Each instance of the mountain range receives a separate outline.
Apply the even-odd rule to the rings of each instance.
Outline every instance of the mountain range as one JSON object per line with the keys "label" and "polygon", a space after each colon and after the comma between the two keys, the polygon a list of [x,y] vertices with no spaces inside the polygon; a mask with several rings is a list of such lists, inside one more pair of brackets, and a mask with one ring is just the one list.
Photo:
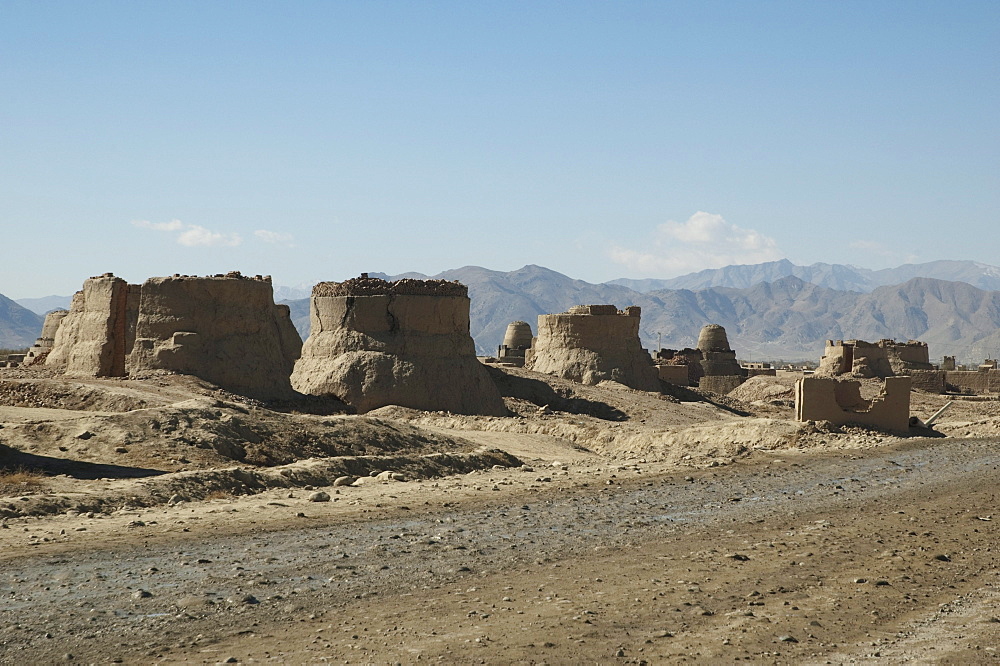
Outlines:
{"label": "mountain range", "polygon": [[[724,286],[637,290],[619,281],[597,284],[576,280],[544,267],[531,265],[507,273],[469,266],[430,276],[410,273],[405,276],[457,280],[468,285],[471,301],[470,328],[480,354],[494,354],[510,321],[525,320],[535,329],[538,314],[561,312],[576,304],[610,303],[622,308],[633,304],[642,307],[640,334],[644,346],[649,349],[694,347],[703,324],[716,323],[726,327],[730,342],[742,360],[819,360],[827,339],[918,339],[929,344],[932,359],[951,354],[968,361],[1000,356],[1000,291],[978,288],[966,282],[915,276],[897,285],[871,286],[873,280],[918,272],[914,266],[864,273],[847,266],[827,265],[829,270],[813,270],[812,276],[854,273],[852,290],[826,287],[790,274],[764,281],[770,272],[783,270],[782,261],[755,266],[734,266],[698,274],[715,281],[758,273],[761,279],[743,287]],[[935,262],[923,265],[929,273],[942,272],[989,285],[992,274],[1000,277],[1000,269],[972,262]],[[286,302],[291,306],[293,320],[304,338],[309,332],[308,299]],[[869,293],[861,290],[863,275],[869,276],[864,284]],[[371,275],[395,280],[403,276]]]}
{"label": "mountain range", "polygon": [[747,288],[763,282],[772,282],[788,276],[795,276],[809,283],[842,291],[872,292],[878,287],[900,284],[917,277],[931,278],[948,281],[963,282],[987,291],[1000,290],[1000,267],[969,261],[944,260],[917,264],[907,264],[895,268],[872,270],[847,265],[818,263],[807,266],[798,266],[784,258],[778,261],[749,265],[733,265],[717,269],[709,269],[669,279],[617,279],[608,283],[624,286],[643,293],[666,289],[684,289],[697,290],[719,287]]}
{"label": "mountain range", "polygon": [[32,345],[41,331],[44,317],[23,307],[16,302],[0,294],[0,348],[18,349]]}
{"label": "mountain range", "polygon": [[[713,322],[725,326],[731,344],[742,360],[819,360],[826,339],[919,339],[929,344],[932,360],[947,354],[971,361],[1000,356],[1000,268],[969,261],[940,261],[875,271],[843,265],[823,264],[800,266],[785,261],[702,271],[670,280],[619,280],[598,284],[576,280],[541,266],[529,265],[508,273],[470,266],[430,276],[414,273],[393,276],[371,272],[372,276],[395,280],[402,277],[456,280],[468,285],[471,301],[470,328],[480,354],[494,354],[510,321],[525,320],[535,329],[538,314],[561,312],[576,304],[610,303],[622,308],[631,305],[642,306],[641,336],[644,347],[682,348],[695,346],[702,325]],[[22,346],[34,340],[42,321],[11,312],[0,308],[0,346]],[[285,296],[297,328],[304,339],[309,334],[309,297],[287,298],[302,293],[301,289],[276,288],[276,294]],[[23,299],[22,304],[41,307],[69,297],[48,297],[44,299]],[[21,337],[13,336],[11,321],[20,316]]]}

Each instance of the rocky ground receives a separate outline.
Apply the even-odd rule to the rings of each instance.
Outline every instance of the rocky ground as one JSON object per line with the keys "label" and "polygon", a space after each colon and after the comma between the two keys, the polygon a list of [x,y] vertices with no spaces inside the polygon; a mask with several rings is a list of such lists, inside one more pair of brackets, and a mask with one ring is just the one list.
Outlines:
{"label": "rocky ground", "polygon": [[[385,408],[361,417],[338,414],[336,405],[268,408],[188,378],[168,375],[137,380],[70,381],[28,368],[0,376],[0,572],[0,663],[164,663],[269,662],[406,663],[427,660],[467,663],[659,663],[663,661],[797,663],[909,662],[974,663],[993,661],[1000,632],[993,517],[1000,464],[1000,403],[990,399],[957,399],[937,426],[944,439],[902,438],[860,429],[792,422],[791,377],[753,379],[728,396],[704,396],[680,388],[659,396],[611,384],[585,387],[519,370],[492,369],[513,417],[473,417]],[[947,397],[913,393],[912,414],[927,418]]]}

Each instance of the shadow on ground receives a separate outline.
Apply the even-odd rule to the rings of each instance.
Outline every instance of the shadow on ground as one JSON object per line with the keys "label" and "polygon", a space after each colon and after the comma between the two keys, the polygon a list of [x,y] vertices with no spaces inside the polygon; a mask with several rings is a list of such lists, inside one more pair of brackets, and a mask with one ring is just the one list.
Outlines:
{"label": "shadow on ground", "polygon": [[602,402],[589,400],[576,395],[569,389],[556,390],[548,384],[541,380],[509,374],[499,369],[485,366],[499,389],[502,396],[525,400],[541,407],[546,405],[555,410],[568,413],[583,414],[610,421],[628,421],[628,414],[613,406]]}
{"label": "shadow on ground", "polygon": [[104,478],[122,479],[133,478],[145,478],[168,473],[161,470],[79,461],[25,453],[0,444],[0,471],[26,470],[53,476],[63,474],[76,479],[89,480]]}

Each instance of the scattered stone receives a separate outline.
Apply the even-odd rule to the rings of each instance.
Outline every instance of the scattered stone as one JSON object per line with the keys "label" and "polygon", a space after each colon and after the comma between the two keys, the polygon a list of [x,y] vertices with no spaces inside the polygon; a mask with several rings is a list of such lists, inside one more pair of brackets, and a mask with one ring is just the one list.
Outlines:
{"label": "scattered stone", "polygon": [[331,496],[327,492],[321,491],[317,491],[310,494],[307,499],[311,502],[328,502],[331,500]]}
{"label": "scattered stone", "polygon": [[781,635],[778,640],[781,642],[798,643],[799,641],[794,637],[790,635]]}
{"label": "scattered stone", "polygon": [[356,477],[350,476],[340,476],[335,479],[333,484],[335,487],[348,486],[352,485],[357,481]]}
{"label": "scattered stone", "polygon": [[149,591],[142,589],[137,590],[131,595],[134,600],[150,598],[154,595]]}
{"label": "scattered stone", "polygon": [[948,555],[944,554],[939,554],[935,556],[934,555],[934,559],[938,561],[945,562],[950,562],[952,561],[950,557]]}

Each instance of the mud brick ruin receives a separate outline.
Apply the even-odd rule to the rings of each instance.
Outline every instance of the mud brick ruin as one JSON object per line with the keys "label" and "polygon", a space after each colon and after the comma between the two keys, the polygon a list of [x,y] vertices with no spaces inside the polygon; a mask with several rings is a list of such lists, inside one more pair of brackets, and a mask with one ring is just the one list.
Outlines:
{"label": "mud brick ruin", "polygon": [[860,340],[835,341],[827,340],[824,354],[816,371],[818,375],[835,376],[847,374],[864,378],[889,377],[900,375],[907,375],[916,370],[935,370],[929,361],[928,344],[918,341],[910,340],[905,343],[898,343],[891,339],[883,339],[876,343],[871,343]]}
{"label": "mud brick ruin", "polygon": [[672,384],[684,386],[697,386],[704,372],[701,365],[702,355],[701,351],[696,348],[685,348],[680,350],[668,349],[661,349],[657,351],[654,360],[660,379]]}
{"label": "mud brick ruin", "polygon": [[498,357],[501,363],[518,367],[523,367],[525,363],[525,353],[532,347],[533,337],[530,325],[526,322],[518,320],[510,323],[506,330],[503,342],[498,348]]}
{"label": "mud brick ruin", "polygon": [[[43,363],[53,346],[55,335],[63,319],[69,312],[64,309],[57,309],[46,314],[41,333],[32,346],[28,348],[24,354],[16,354],[8,356],[9,364],[13,367],[20,365],[28,366]],[[0,368],[5,365],[0,362]]]}
{"label": "mud brick ruin", "polygon": [[291,321],[288,306],[274,304],[270,278],[253,278],[232,273],[210,277],[153,277],[143,283],[139,296],[134,332],[128,331],[127,336],[132,345],[128,359],[130,371],[165,370],[197,376],[236,393],[266,399],[291,397],[293,393],[289,378],[301,348],[301,341]]}
{"label": "mud brick ruin", "polygon": [[141,285],[129,284],[109,273],[86,280],[82,290],[74,295],[70,310],[61,318],[45,365],[64,367],[67,375],[98,377],[122,377],[130,373],[156,370],[192,374],[233,392],[261,399],[287,398],[293,396],[289,376],[302,344],[291,322],[288,307],[274,304],[270,277],[246,277],[234,272],[210,277],[182,276],[151,278]]}
{"label": "mud brick ruin", "polygon": [[826,377],[802,377],[796,381],[795,392],[796,418],[800,421],[827,421],[837,426],[849,424],[860,424],[883,430],[905,433],[909,432],[910,388],[910,376],[895,376],[885,378],[883,391],[871,400],[865,400],[861,395],[859,381]]}
{"label": "mud brick ruin", "polygon": [[530,350],[526,354],[525,368],[592,385],[608,379],[639,390],[656,391],[660,389],[657,372],[648,353],[642,347],[638,335],[641,311],[639,307],[629,307],[620,312],[614,305],[579,305],[563,313],[538,316],[537,335]]}
{"label": "mud brick ruin", "polygon": [[402,280],[391,282],[364,276],[343,282],[322,282],[313,287],[310,309],[311,329],[291,378],[293,387],[304,394],[336,396],[362,413],[387,405],[397,405],[416,409],[467,414],[502,415],[508,414],[498,390],[484,366],[477,359],[469,325],[470,302],[466,285],[440,280]]}
{"label": "mud brick ruin", "polygon": [[730,347],[725,329],[721,325],[708,324],[701,329],[696,349],[686,348],[681,350],[661,349],[656,353],[656,365],[660,379],[677,385],[697,386],[701,389],[718,393],[728,393],[741,384],[748,377],[748,371],[740,366],[735,353]]}
{"label": "mud brick ruin", "polygon": [[46,360],[46,366],[65,366],[65,372],[69,375],[101,377],[126,376],[125,359],[128,352],[126,336],[127,324],[126,306],[129,289],[139,289],[138,285],[131,285],[110,273],[86,279],[82,289],[74,294],[69,312],[63,318],[55,334],[53,346]]}
{"label": "mud brick ruin", "polygon": [[736,358],[736,353],[730,347],[725,329],[721,325],[713,324],[708,324],[701,329],[698,342],[698,348],[702,355],[701,365],[703,374],[698,383],[700,389],[723,394],[730,392],[746,380],[746,373],[739,364]]}

